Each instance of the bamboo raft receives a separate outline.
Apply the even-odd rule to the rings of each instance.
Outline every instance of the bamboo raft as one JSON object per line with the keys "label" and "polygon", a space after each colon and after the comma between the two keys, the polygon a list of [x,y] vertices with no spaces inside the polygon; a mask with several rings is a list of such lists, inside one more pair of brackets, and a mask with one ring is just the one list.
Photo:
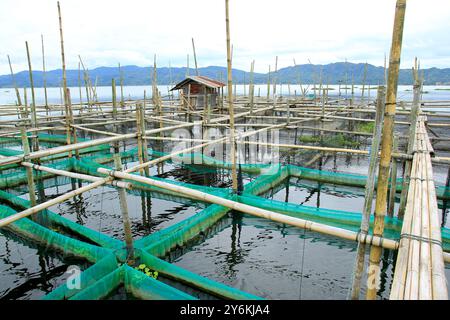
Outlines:
{"label": "bamboo raft", "polygon": [[413,152],[414,153],[405,215],[402,229],[399,249],[390,299],[397,300],[401,299],[410,300],[428,300],[432,299],[447,300],[448,294],[444,269],[444,264],[440,226],[440,219],[437,205],[431,160],[434,151],[431,145],[425,125],[427,118],[422,116],[417,123],[416,133]]}

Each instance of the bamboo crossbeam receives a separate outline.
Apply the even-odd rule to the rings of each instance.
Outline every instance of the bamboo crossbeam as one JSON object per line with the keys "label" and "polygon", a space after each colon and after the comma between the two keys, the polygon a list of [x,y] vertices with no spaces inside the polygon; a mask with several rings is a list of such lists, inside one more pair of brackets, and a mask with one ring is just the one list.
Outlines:
{"label": "bamboo crossbeam", "polygon": [[[67,170],[56,169],[48,167],[27,162],[22,162],[21,165],[31,169],[38,170],[50,173],[55,175],[68,177],[76,179],[84,180],[92,182],[96,182],[102,180],[102,178],[94,176],[66,171]],[[115,186],[127,189],[132,189],[131,183],[120,181],[115,180],[105,183]]]}
{"label": "bamboo crossbeam", "polygon": [[29,216],[35,214],[52,206],[58,204],[67,200],[75,196],[85,192],[93,189],[106,183],[111,182],[114,178],[108,177],[95,182],[90,184],[69,192],[45,202],[39,204],[33,207],[20,212],[0,220],[0,228],[5,226],[18,220]]}
{"label": "bamboo crossbeam", "polygon": [[[137,133],[131,133],[113,137],[102,138],[94,140],[67,145],[57,147],[38,151],[30,153],[26,158],[28,160],[37,159],[51,155],[72,151],[103,144],[107,144],[123,140],[135,138],[137,137]],[[193,126],[196,124],[192,123],[190,124],[186,124],[163,128],[154,129],[145,131],[145,134],[151,134],[171,130]],[[24,155],[20,155],[16,156],[13,156],[0,159],[0,166],[10,164],[19,163],[24,160]]]}
{"label": "bamboo crossbeam", "polygon": [[190,188],[136,175],[104,168],[99,168],[97,171],[102,174],[107,174],[113,177],[130,180],[157,187],[172,191],[201,201],[221,205],[231,209],[277,222],[298,227],[312,231],[334,236],[352,241],[360,241],[363,243],[373,243],[391,250],[396,250],[398,245],[397,241],[373,236],[369,235],[361,237],[359,233],[342,229],[335,227],[306,220],[292,217],[271,211],[248,205],[206,193]]}

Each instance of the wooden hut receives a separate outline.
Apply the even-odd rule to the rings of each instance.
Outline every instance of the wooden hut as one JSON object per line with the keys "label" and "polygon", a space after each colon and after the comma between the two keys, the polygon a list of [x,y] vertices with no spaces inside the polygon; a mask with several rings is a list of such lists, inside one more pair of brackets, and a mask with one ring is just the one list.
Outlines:
{"label": "wooden hut", "polygon": [[204,106],[214,107],[218,105],[218,97],[220,97],[221,91],[225,84],[215,80],[209,78],[204,76],[188,76],[187,78],[177,84],[171,91],[180,90],[180,95],[184,104],[188,102],[193,109],[202,109],[206,107]]}

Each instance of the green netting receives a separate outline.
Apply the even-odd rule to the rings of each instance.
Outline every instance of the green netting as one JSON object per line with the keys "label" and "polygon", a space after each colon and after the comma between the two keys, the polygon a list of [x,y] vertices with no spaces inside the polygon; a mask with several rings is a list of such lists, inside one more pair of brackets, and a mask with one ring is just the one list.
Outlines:
{"label": "green netting", "polygon": [[126,289],[130,292],[136,297],[140,299],[159,300],[197,300],[190,295],[170,286],[145,275],[141,272],[134,269],[126,265],[123,266],[125,273],[125,285]]}
{"label": "green netting", "polygon": [[[67,230],[83,238],[99,245],[106,248],[116,248],[121,246],[123,242],[109,237],[100,232],[91,229],[84,226],[71,221],[47,209],[45,211],[47,220],[52,227],[59,227],[63,229]],[[7,204],[12,207],[22,210],[28,209],[31,205],[30,201],[23,199],[19,197],[0,190],[0,201]]]}
{"label": "green netting", "polygon": [[[355,212],[350,212],[300,205],[273,200],[263,200],[259,197],[248,195],[243,196],[239,196],[239,202],[253,206],[285,214],[294,217],[329,225],[356,232],[360,231],[361,217],[361,213]],[[395,240],[399,240],[402,224],[402,220],[395,217],[391,217],[385,216],[385,227],[383,237],[389,238]],[[450,251],[450,229],[443,227],[441,230],[443,247],[444,251]],[[372,231],[374,216],[372,215],[370,219],[370,232]]]}
{"label": "green netting", "polygon": [[[357,187],[361,188],[365,188],[367,176],[363,175],[344,173],[327,171],[301,167],[296,166],[292,165],[287,165],[289,171],[289,175],[307,180],[311,180],[330,184],[343,185]],[[445,186],[436,186],[436,190],[437,198],[441,200],[450,200],[450,188],[446,188]],[[396,192],[401,192],[402,188],[403,178],[397,178],[396,183]],[[375,189],[377,185],[377,177],[375,180]]]}
{"label": "green netting", "polygon": [[120,267],[115,269],[111,272],[102,277],[73,295],[68,299],[72,300],[97,300],[105,298],[112,293],[123,283],[124,271],[122,267]]}
{"label": "green netting", "polygon": [[198,236],[202,232],[209,228],[223,217],[231,209],[217,205],[211,205],[194,216],[184,220],[182,223],[163,229],[161,235],[147,238],[144,240],[139,242],[139,246],[143,246],[146,251],[156,256],[163,256],[178,245],[178,246],[182,246],[190,240]]}
{"label": "green netting", "polygon": [[[70,221],[47,210],[48,215],[53,225],[62,226],[85,238],[116,250],[112,251],[84,243],[80,243],[77,247],[85,249],[77,251],[75,255],[89,259],[93,253],[87,249],[97,248],[102,251],[98,262],[81,273],[80,284],[80,289],[69,289],[65,284],[59,287],[45,297],[45,299],[96,299],[105,298],[121,285],[125,286],[126,290],[138,298],[147,299],[192,299],[193,297],[176,289],[148,277],[142,273],[123,265],[119,267],[125,260],[125,253],[122,249],[123,243]],[[135,242],[137,258],[140,263],[145,263],[153,269],[168,277],[217,296],[233,299],[257,299],[258,297],[224,285],[200,276],[178,267],[145,253],[138,249],[141,245],[156,239],[162,239],[170,234],[171,230],[181,229],[190,223],[195,223],[195,221],[182,221],[170,229],[166,229],[160,234],[154,234]],[[81,242],[47,229],[25,218],[9,226],[15,226],[16,223],[31,224],[35,227],[31,232],[39,235],[35,237],[27,237],[30,239],[50,246],[61,251],[65,254],[73,255],[74,242]],[[12,206],[22,208],[28,206],[30,202],[0,190],[0,200]],[[12,229],[12,231],[23,236],[29,235],[23,231],[28,228]],[[8,207],[0,206],[0,211],[4,210],[9,214],[13,214],[14,210]],[[52,233],[52,237],[48,237],[48,233]],[[196,218],[201,218],[204,214]],[[192,238],[196,234],[191,234]],[[205,209],[206,213],[210,211]]]}
{"label": "green netting", "polygon": [[[4,189],[7,188],[11,188],[23,184],[27,183],[27,177],[25,168],[6,174],[2,174],[0,181],[0,188]],[[71,171],[73,167],[73,163],[72,159],[68,159],[57,162],[44,165],[46,166],[55,169]],[[34,177],[38,175],[40,179],[44,179],[49,178],[55,175],[47,172],[33,170]]]}
{"label": "green netting", "polygon": [[[85,259],[91,262],[96,262],[106,255],[109,251],[105,249],[62,235],[40,225],[32,221],[27,218],[23,218],[4,227],[5,229],[14,233],[22,237],[37,243],[44,247],[53,249],[73,257]],[[0,218],[5,218],[17,212],[12,208],[0,205]]]}
{"label": "green netting", "polygon": [[227,286],[216,282],[191,272],[150,255],[151,254],[141,253],[142,262],[154,270],[156,270],[167,277],[183,283],[187,285],[201,289],[206,292],[219,297],[227,299],[246,299],[244,300],[253,299],[262,299],[256,296]]}
{"label": "green netting", "polygon": [[244,192],[255,195],[260,195],[276,187],[284,180],[289,176],[289,172],[287,167],[278,166],[275,174],[271,175],[263,175],[249,183],[244,186]]}
{"label": "green netting", "polygon": [[[58,300],[69,299],[83,290],[90,287],[100,280],[105,276],[117,270],[119,264],[118,263],[114,255],[112,253],[107,255],[95,264],[83,271],[80,275],[79,283],[81,287],[69,287],[65,285],[60,286],[42,298],[45,300]],[[106,290],[108,294],[110,290]],[[97,289],[92,291],[98,291]]]}
{"label": "green netting", "polygon": [[[65,284],[59,287],[45,297],[45,299],[95,299],[106,298],[122,286],[137,299],[193,299],[192,296],[143,274],[127,265],[125,246],[123,242],[78,224],[48,210],[44,210],[47,225],[41,225],[27,218],[22,219],[4,228],[24,238],[61,252],[66,255],[84,259],[94,264],[81,273],[81,285],[79,289],[69,289]],[[150,178],[186,187],[269,210],[358,232],[361,219],[361,213],[316,208],[266,199],[260,196],[270,191],[273,193],[284,187],[282,183],[291,176],[302,179],[365,188],[366,176],[309,169],[291,165],[243,165],[241,170],[250,174],[260,174],[257,178],[244,186],[243,194],[239,196],[233,195],[229,189],[197,185],[155,177]],[[198,213],[171,226],[134,242],[136,263],[144,263],[166,277],[222,298],[237,299],[258,299],[258,297],[210,280],[183,269],[158,258],[167,256],[174,248],[181,247],[217,226],[230,209],[213,203]],[[87,151],[95,153],[77,160],[73,158],[45,164],[49,167],[103,177],[97,170],[101,167],[112,167],[112,155],[107,144]],[[167,190],[128,180],[132,185],[132,189],[126,192],[155,197],[202,207],[208,205]],[[11,207],[0,205],[0,218],[13,214],[18,210],[23,210],[30,206],[29,201],[0,190],[0,203],[7,204]],[[230,170],[231,164],[198,154],[182,154],[177,159],[190,160],[190,164],[185,166],[192,168],[197,166]],[[26,184],[26,177],[24,169],[16,169],[3,175],[0,179],[0,189]],[[398,239],[402,221],[387,217],[385,236],[394,239]],[[39,138],[50,143],[65,143],[65,136],[53,136],[39,134]],[[122,160],[137,161],[137,147],[121,153]],[[442,228],[442,235],[444,250],[450,250],[450,229]],[[57,183],[70,182],[71,178],[58,178],[55,183],[44,179],[44,187]],[[449,197],[449,190],[439,185],[436,192],[445,199]],[[2,149],[0,154],[9,155],[19,155],[20,151]],[[149,150],[149,156],[158,157],[166,155],[166,153]],[[397,191],[401,190],[401,180],[397,180]],[[44,172],[40,177],[45,178],[52,177]],[[48,160],[52,160],[65,155],[59,155]]]}

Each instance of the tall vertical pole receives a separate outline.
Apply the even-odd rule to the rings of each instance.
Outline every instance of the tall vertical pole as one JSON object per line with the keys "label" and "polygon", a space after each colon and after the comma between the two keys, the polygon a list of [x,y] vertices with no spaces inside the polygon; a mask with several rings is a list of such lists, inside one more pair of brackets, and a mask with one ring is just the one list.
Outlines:
{"label": "tall vertical pole", "polygon": [[123,108],[125,107],[124,100],[123,86],[124,82],[123,73],[120,62],[118,65],[119,69],[120,83],[120,92],[121,96],[120,103],[121,108]]}
{"label": "tall vertical pole", "polygon": [[193,48],[194,60],[195,64],[196,76],[199,76],[199,74],[197,62],[196,52],[195,49],[194,38],[192,38],[192,44]]}
{"label": "tall vertical pole", "polygon": [[[375,125],[375,131],[374,129],[369,158],[369,167],[367,181],[365,187],[365,198],[360,229],[360,235],[363,236],[367,235],[369,231],[369,224],[372,207],[374,191],[376,171],[376,167],[381,136],[385,106],[385,87],[381,85],[378,89],[378,96],[376,108]],[[357,254],[355,262],[351,288],[349,294],[349,299],[355,300],[359,299],[362,275],[364,270],[364,264],[366,248],[366,244],[358,242],[357,249]]]}
{"label": "tall vertical pole", "polygon": [[[37,118],[36,105],[35,96],[34,85],[32,68],[28,43],[27,41],[25,42],[26,46],[27,58],[28,62],[29,72],[30,85],[32,97],[31,108],[31,114],[32,126],[33,128],[37,128]],[[38,151],[39,149],[39,145],[38,140],[35,136],[32,141],[32,147],[33,151]]]}
{"label": "tall vertical pole", "polygon": [[254,82],[253,84],[254,78],[254,67],[255,61],[253,60],[251,64],[250,77],[249,93],[250,103],[250,114],[251,116],[253,112],[254,102]]}
{"label": "tall vertical pole", "polygon": [[[420,101],[421,97],[422,85],[418,75],[417,60],[416,61],[415,68],[413,68],[414,84],[413,93],[414,91],[413,102],[410,118],[409,136],[407,148],[407,154],[412,154],[413,150],[416,133],[416,127],[418,116],[420,112]],[[412,162],[410,159],[405,162],[404,175],[402,185],[398,215],[398,218],[402,219],[405,212],[409,186]]]}
{"label": "tall vertical pole", "polygon": [[48,117],[48,97],[47,93],[46,76],[45,56],[44,41],[43,36],[41,33],[41,44],[42,58],[43,74],[43,78],[44,94],[45,102],[46,114]]}
{"label": "tall vertical pole", "polygon": [[15,76],[13,71],[12,66],[9,55],[7,55],[11,75],[13,84],[15,89],[17,100],[18,105],[21,106],[22,104],[20,95],[19,90],[16,83]]}
{"label": "tall vertical pole", "polygon": [[[72,140],[74,144],[78,143],[77,139],[77,135],[76,128],[72,126],[75,124],[73,114],[72,108],[71,97],[70,89],[68,88],[66,89],[67,105],[68,116],[67,119],[69,120],[67,126],[68,133],[71,137]],[[79,150],[75,150],[76,159],[80,160],[79,159]]]}
{"label": "tall vertical pole", "polygon": [[24,106],[23,111],[23,115],[22,117],[28,118],[29,116],[28,106],[27,95],[27,89],[25,88],[23,88],[24,105],[22,106]]}
{"label": "tall vertical pole", "polygon": [[[66,67],[65,60],[64,43],[63,32],[62,19],[60,5],[59,0],[57,3],[58,12],[59,24],[60,41],[61,51],[62,68],[63,86],[64,101],[66,117],[66,123],[69,123],[69,116],[67,98],[67,88]],[[66,142],[68,145],[71,144],[70,129],[68,126],[67,138],[66,136]],[[70,158],[72,157],[72,153],[73,152],[69,151],[68,156]]]}
{"label": "tall vertical pole", "polygon": [[81,82],[81,69],[80,62],[78,62],[78,81],[79,93],[79,97],[80,113],[82,113],[83,107],[82,95]]}
{"label": "tall vertical pole", "polygon": [[[142,164],[144,163],[143,159],[142,140],[141,124],[140,117],[141,115],[139,105],[137,102],[136,107],[136,123],[137,135],[138,155],[138,159],[140,164]],[[145,175],[144,174],[144,170],[145,169],[141,168],[139,170],[141,176]]]}
{"label": "tall vertical pole", "polygon": [[[367,74],[367,70],[368,66],[367,61],[364,67],[363,81],[362,85],[361,102],[362,102],[364,98],[365,88]],[[370,84],[369,85],[370,87]]]}
{"label": "tall vertical pole", "polygon": [[186,76],[187,78],[190,74],[189,69],[189,54],[187,54],[187,65],[186,72]]}
{"label": "tall vertical pole", "polygon": [[[397,163],[396,159],[392,158],[391,170],[390,177],[390,185],[389,194],[388,209],[387,213],[389,217],[393,217],[394,213],[395,203],[396,188],[397,182]],[[393,139],[393,151],[397,153],[398,143],[398,138],[394,136]]]}
{"label": "tall vertical pole", "polygon": [[227,56],[227,65],[228,99],[229,106],[230,124],[230,131],[231,149],[232,171],[232,189],[236,194],[238,186],[237,182],[236,157],[235,129],[234,122],[234,112],[233,99],[232,76],[231,53],[230,34],[229,11],[229,0],[225,0],[226,14],[226,34]]}
{"label": "tall vertical pole", "polygon": [[271,68],[269,64],[269,68],[267,82],[267,101],[269,101],[270,97],[270,80]]}
{"label": "tall vertical pole", "polygon": [[[35,186],[33,178],[33,169],[29,167],[26,167],[27,180],[28,182],[29,193],[31,205],[33,207],[37,205],[35,189]],[[29,155],[30,151],[26,129],[23,125],[20,128],[24,156],[26,157]]]}
{"label": "tall vertical pole", "polygon": [[278,81],[277,77],[278,69],[277,70],[278,66],[278,56],[276,56],[275,63],[275,67],[273,79],[274,83],[273,84],[273,91],[274,99],[277,97],[275,97],[276,95],[276,91],[277,79]]}
{"label": "tall vertical pole", "polygon": [[[57,4],[59,21],[60,42],[61,50],[62,67],[63,83],[64,94],[66,94],[67,85],[66,70],[65,56],[64,47],[63,28],[62,23],[62,19],[60,6],[60,2],[58,0]],[[64,99],[65,101],[66,103],[66,99]]]}
{"label": "tall vertical pole", "polygon": [[[125,241],[128,255],[127,254],[128,262],[131,263],[134,257],[134,252],[131,228],[131,223],[129,218],[127,202],[126,197],[126,193],[124,188],[118,188],[120,204],[121,209],[124,228],[125,237]],[[115,169],[122,172],[122,165],[120,155],[116,152],[113,157],[115,165]]]}
{"label": "tall vertical pole", "polygon": [[[146,162],[148,161],[148,154],[147,141],[142,137],[145,135],[146,127],[145,113],[146,107],[146,92],[144,89],[144,99],[143,104],[141,108],[139,108],[139,117],[140,123],[138,124],[140,127],[142,146],[142,151],[143,161]],[[149,176],[150,172],[148,167],[147,165],[144,169],[146,176]]]}
{"label": "tall vertical pole", "polygon": [[[397,0],[390,56],[387,86],[386,105],[384,123],[382,133],[381,149],[377,189],[374,225],[373,235],[382,237],[384,229],[384,223],[387,207],[387,197],[388,181],[392,150],[392,138],[394,131],[394,120],[396,109],[397,88],[400,63],[401,52],[406,6],[406,0]],[[380,261],[382,248],[373,244],[370,251],[369,268],[366,299],[371,300],[376,299],[376,295],[378,290],[380,277]]]}
{"label": "tall vertical pole", "polygon": [[118,120],[117,119],[117,103],[116,86],[115,80],[116,79],[112,78],[112,113],[114,121]]}

